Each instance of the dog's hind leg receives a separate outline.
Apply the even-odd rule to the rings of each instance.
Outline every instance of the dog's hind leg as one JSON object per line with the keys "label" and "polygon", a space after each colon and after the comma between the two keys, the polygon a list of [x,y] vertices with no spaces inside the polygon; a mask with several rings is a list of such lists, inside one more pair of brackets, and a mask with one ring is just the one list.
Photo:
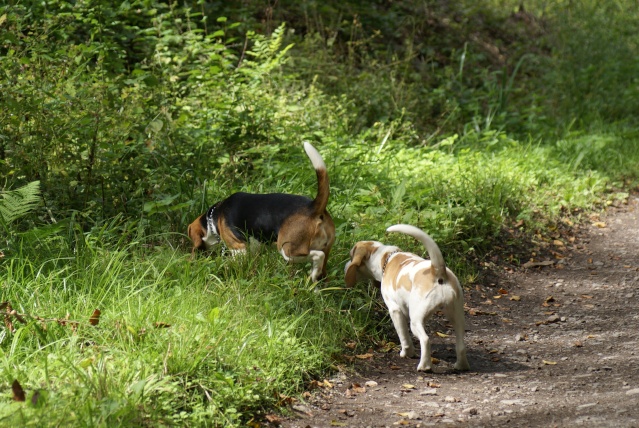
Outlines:
{"label": "dog's hind leg", "polygon": [[400,357],[405,358],[411,358],[415,356],[415,349],[408,328],[408,320],[406,316],[398,306],[392,302],[389,305],[387,301],[388,310],[399,338],[401,347]]}
{"label": "dog's hind leg", "polygon": [[424,328],[424,321],[426,317],[416,317],[411,319],[411,323],[410,325],[412,333],[419,339],[421,352],[420,359],[417,369],[419,371],[425,371],[429,372],[432,371],[431,348],[430,339]]}
{"label": "dog's hind leg", "polygon": [[463,371],[470,370],[470,366],[467,359],[467,355],[464,339],[465,322],[464,317],[463,300],[457,298],[456,300],[444,308],[444,313],[446,317],[453,325],[456,338],[456,362],[454,366],[455,370]]}
{"label": "dog's hind leg", "polygon": [[325,275],[325,253],[321,251],[317,250],[311,250],[309,256],[311,260],[312,264],[311,274],[311,278],[313,282],[317,282],[321,277]]}
{"label": "dog's hind leg", "polygon": [[311,281],[316,282],[322,277],[324,273],[323,268],[325,264],[325,256],[324,252],[317,250],[312,250],[306,255],[293,255],[287,254],[284,248],[279,252],[287,262],[294,263],[301,263],[310,261],[312,263],[311,272]]}

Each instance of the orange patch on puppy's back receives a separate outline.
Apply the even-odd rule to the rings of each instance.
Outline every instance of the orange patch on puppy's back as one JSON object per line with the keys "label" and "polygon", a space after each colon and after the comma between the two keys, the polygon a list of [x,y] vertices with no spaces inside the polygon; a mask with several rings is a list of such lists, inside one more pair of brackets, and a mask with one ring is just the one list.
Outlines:
{"label": "orange patch on puppy's back", "polygon": [[422,270],[415,275],[415,282],[418,284],[414,284],[414,288],[416,288],[424,295],[431,291],[436,285],[436,279],[434,275],[434,271],[432,268],[428,268]]}
{"label": "orange patch on puppy's back", "polygon": [[[420,269],[414,276],[414,282],[411,278],[411,272],[417,264],[423,262],[423,259],[411,254],[401,253],[394,256],[388,263],[385,270],[384,276],[389,279],[390,286],[395,290],[404,289],[408,291],[415,289],[421,290],[424,294],[430,291],[434,286],[434,280],[433,273],[431,268]],[[383,256],[384,260],[388,256]]]}
{"label": "orange patch on puppy's back", "polygon": [[394,290],[399,290],[397,289],[402,288],[408,291],[412,289],[413,284],[408,274],[407,273],[403,274],[402,274],[398,277],[393,278],[391,283]]}

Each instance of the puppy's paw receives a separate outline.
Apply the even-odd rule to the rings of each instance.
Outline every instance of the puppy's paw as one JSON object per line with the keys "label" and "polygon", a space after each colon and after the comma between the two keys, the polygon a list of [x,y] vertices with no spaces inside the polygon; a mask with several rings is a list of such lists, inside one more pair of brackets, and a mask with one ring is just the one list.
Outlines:
{"label": "puppy's paw", "polygon": [[417,368],[417,371],[424,372],[432,372],[432,365],[428,365],[424,363],[420,363]]}
{"label": "puppy's paw", "polygon": [[414,358],[415,356],[415,352],[414,348],[406,348],[401,350],[400,355],[401,358]]}
{"label": "puppy's paw", "polygon": [[457,360],[454,366],[454,369],[458,371],[466,371],[470,370],[470,366],[467,360],[466,359],[459,361],[458,362]]}

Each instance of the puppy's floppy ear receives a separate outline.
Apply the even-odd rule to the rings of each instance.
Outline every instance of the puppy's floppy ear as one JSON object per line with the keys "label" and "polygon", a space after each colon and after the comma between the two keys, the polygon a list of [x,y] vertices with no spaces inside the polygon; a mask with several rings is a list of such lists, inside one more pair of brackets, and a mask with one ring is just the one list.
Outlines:
{"label": "puppy's floppy ear", "polygon": [[362,262],[368,258],[369,254],[366,248],[362,246],[356,245],[353,249],[352,254],[352,258],[350,263],[345,273],[345,282],[347,287],[351,288],[356,284],[357,280],[357,269],[361,266]]}

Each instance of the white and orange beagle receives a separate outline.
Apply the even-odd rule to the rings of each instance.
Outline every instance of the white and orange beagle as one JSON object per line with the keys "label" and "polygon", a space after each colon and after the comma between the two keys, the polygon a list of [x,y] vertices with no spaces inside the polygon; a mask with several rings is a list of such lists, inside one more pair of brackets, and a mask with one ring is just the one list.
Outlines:
{"label": "white and orange beagle", "polygon": [[261,242],[276,242],[278,250],[286,260],[294,263],[310,261],[312,263],[311,278],[314,282],[326,276],[327,259],[335,239],[335,228],[332,218],[326,209],[329,195],[329,180],[325,163],[318,151],[310,143],[304,142],[304,148],[316,172],[318,183],[318,191],[314,200],[304,196],[279,193],[263,194],[235,193],[210,207],[206,213],[200,216],[188,226],[188,235],[193,242],[192,255],[199,249],[208,249],[222,240],[233,253],[246,251],[247,239],[253,238]]}
{"label": "white and orange beagle", "polygon": [[386,231],[405,233],[415,238],[424,245],[432,260],[426,260],[414,254],[401,251],[397,246],[388,246],[376,241],[358,241],[350,252],[350,260],[345,267],[345,283],[351,288],[359,279],[372,279],[381,284],[381,292],[400,340],[401,346],[400,357],[413,357],[415,353],[413,342],[408,330],[408,320],[412,332],[420,340],[421,356],[417,371],[432,371],[430,339],[424,328],[424,322],[440,308],[452,324],[456,335],[456,362],[454,366],[455,370],[469,370],[464,339],[464,324],[463,292],[457,277],[446,266],[440,249],[430,236],[414,226],[400,224],[389,227]]}

